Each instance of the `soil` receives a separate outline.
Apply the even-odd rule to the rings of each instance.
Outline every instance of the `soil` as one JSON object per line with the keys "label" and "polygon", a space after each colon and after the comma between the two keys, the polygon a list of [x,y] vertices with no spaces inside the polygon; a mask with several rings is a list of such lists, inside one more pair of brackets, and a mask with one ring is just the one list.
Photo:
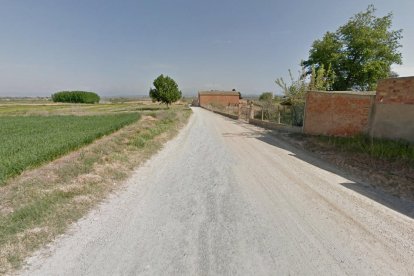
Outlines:
{"label": "soil", "polygon": [[411,275],[414,270],[414,214],[384,205],[380,199],[366,196],[370,189],[356,190],[360,185],[345,173],[308,151],[299,149],[269,134],[263,129],[198,108],[193,108],[194,112],[188,124],[174,140],[169,141],[159,153],[137,169],[124,185],[124,189],[113,194],[103,203],[74,225],[68,232],[43,251],[30,258],[23,275],[284,275]]}
{"label": "soil", "polygon": [[278,136],[283,136],[284,140],[299,148],[312,152],[320,158],[331,163],[355,177],[367,183],[374,188],[397,197],[409,200],[414,200],[414,166],[402,160],[385,160],[372,157],[366,153],[361,153],[344,151],[326,142],[322,141],[317,137],[298,134],[279,133]]}

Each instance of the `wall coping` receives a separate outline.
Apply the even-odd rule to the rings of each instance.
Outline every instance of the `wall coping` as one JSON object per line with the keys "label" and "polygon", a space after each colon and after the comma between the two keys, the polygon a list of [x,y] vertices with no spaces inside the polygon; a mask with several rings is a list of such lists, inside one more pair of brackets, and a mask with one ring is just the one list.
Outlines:
{"label": "wall coping", "polygon": [[200,96],[240,96],[239,92],[235,91],[199,91],[198,94]]}
{"label": "wall coping", "polygon": [[374,96],[376,95],[376,91],[324,91],[312,90],[308,90],[307,93],[314,93],[331,94],[343,94],[361,96]]}
{"label": "wall coping", "polygon": [[414,76],[406,76],[404,77],[394,77],[382,79],[381,78],[378,82],[393,80],[399,80],[414,79]]}

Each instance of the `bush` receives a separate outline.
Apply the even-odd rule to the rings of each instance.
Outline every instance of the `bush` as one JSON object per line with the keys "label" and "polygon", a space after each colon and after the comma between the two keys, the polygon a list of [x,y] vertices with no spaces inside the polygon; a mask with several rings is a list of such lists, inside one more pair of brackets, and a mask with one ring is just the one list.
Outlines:
{"label": "bush", "polygon": [[55,102],[77,103],[87,103],[91,104],[95,103],[99,103],[100,99],[99,95],[93,92],[79,91],[62,91],[56,93],[51,96],[54,103]]}

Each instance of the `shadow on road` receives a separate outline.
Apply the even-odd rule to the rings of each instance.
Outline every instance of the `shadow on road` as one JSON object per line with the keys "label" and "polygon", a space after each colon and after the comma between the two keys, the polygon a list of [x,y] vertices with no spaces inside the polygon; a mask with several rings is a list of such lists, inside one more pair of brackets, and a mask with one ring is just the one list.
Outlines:
{"label": "shadow on road", "polygon": [[321,159],[313,153],[296,147],[284,140],[283,134],[276,131],[264,130],[259,131],[256,127],[240,121],[236,121],[228,118],[223,118],[229,122],[238,125],[246,129],[246,132],[238,133],[222,133],[223,137],[242,137],[250,139],[257,139],[271,145],[291,152],[290,155],[295,157],[312,165],[341,176],[349,180],[349,182],[341,183],[341,185],[375,201],[411,218],[414,218],[414,202],[409,200],[399,198],[375,188],[366,182],[354,176],[351,176],[336,166]]}

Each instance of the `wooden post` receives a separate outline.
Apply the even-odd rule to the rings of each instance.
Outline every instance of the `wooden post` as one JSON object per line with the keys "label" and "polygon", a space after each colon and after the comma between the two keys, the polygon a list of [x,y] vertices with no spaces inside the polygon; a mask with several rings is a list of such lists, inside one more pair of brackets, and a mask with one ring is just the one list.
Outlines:
{"label": "wooden post", "polygon": [[278,124],[281,124],[281,119],[280,116],[281,118],[280,108],[278,104]]}
{"label": "wooden post", "polygon": [[263,122],[264,118],[264,113],[263,106],[261,106],[261,119]]}

